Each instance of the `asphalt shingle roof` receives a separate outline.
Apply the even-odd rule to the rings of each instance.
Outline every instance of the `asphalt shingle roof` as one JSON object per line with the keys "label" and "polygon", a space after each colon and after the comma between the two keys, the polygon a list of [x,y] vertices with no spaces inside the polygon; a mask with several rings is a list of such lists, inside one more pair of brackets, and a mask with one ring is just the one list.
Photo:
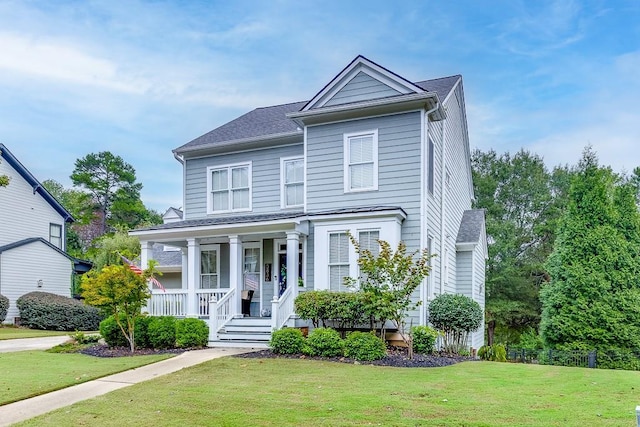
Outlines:
{"label": "asphalt shingle roof", "polygon": [[[289,113],[300,111],[309,101],[303,101],[273,106],[257,108],[179,147],[174,151],[179,152],[186,150],[196,149],[200,147],[210,146],[238,140],[263,137],[287,133],[302,132],[298,125],[286,116]],[[430,92],[436,92],[442,102],[460,78],[460,74],[452,76],[413,83],[419,87]]]}
{"label": "asphalt shingle roof", "polygon": [[464,211],[460,226],[456,240],[456,243],[476,243],[480,242],[481,234],[483,230],[484,220],[484,209],[477,209],[475,210],[468,210]]}

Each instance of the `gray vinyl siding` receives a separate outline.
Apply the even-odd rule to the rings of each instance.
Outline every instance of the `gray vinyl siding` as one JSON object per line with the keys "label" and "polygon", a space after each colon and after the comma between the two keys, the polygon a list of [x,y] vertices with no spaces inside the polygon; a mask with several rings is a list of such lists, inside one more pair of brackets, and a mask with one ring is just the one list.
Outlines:
{"label": "gray vinyl siding", "polygon": [[461,252],[457,252],[456,257],[456,276],[457,280],[456,285],[456,291],[473,299],[473,251],[463,251]]}
{"label": "gray vinyl siding", "polygon": [[220,244],[220,288],[230,288],[230,248],[228,243]]}
{"label": "gray vinyl siding", "polygon": [[401,93],[361,71],[348,83],[341,89],[330,99],[324,105],[329,106],[376,99],[392,96],[400,95]]}
{"label": "gray vinyl siding", "polygon": [[[474,279],[473,284],[474,288],[475,300],[479,303],[482,308],[482,312],[484,313],[485,303],[485,257],[484,248],[486,245],[486,236],[482,235],[480,243],[474,248],[473,257],[474,269],[473,267]],[[484,343],[484,326],[472,335],[472,348],[479,349]],[[484,320],[482,324],[484,325]]]}
{"label": "gray vinyl siding", "polygon": [[471,196],[469,190],[469,183],[471,179],[468,166],[468,154],[466,148],[466,132],[463,122],[462,110],[459,104],[462,100],[459,86],[449,98],[445,106],[447,110],[447,117],[444,132],[445,167],[443,179],[448,169],[450,176],[449,184],[444,186],[445,217],[445,234],[451,237],[445,241],[450,253],[449,263],[450,277],[449,283],[444,292],[453,293],[457,292],[456,285],[455,236],[457,236],[464,210],[471,209]]}
{"label": "gray vinyl siding", "polygon": [[[432,237],[432,253],[436,255],[432,260],[431,280],[433,291],[433,295],[436,296],[442,293],[441,267],[443,256],[441,252],[441,191],[442,169],[441,157],[443,148],[442,143],[443,121],[429,123],[429,133],[434,143],[434,190],[432,195],[426,188],[426,220],[427,234]],[[428,163],[424,173],[428,173]],[[425,162],[429,161],[425,154]]]}
{"label": "gray vinyl siding", "polygon": [[280,186],[280,157],[304,156],[302,142],[298,145],[294,145],[274,147],[267,150],[258,150],[220,155],[194,159],[185,159],[185,219],[190,219],[219,216],[227,216],[231,213],[207,215],[207,168],[211,166],[222,166],[241,163],[252,162],[252,211],[243,213],[255,214],[276,212],[281,209]]}
{"label": "gray vinyl siding", "polygon": [[315,235],[313,225],[309,229],[309,234],[307,237],[307,251],[305,255],[306,257],[306,275],[305,290],[311,290],[315,289],[314,272],[314,241]]}

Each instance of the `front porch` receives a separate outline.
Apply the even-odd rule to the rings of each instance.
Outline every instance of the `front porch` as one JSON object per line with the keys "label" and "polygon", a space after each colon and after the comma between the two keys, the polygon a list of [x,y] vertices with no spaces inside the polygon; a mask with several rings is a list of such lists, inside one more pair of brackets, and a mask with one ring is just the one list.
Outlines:
{"label": "front porch", "polygon": [[[273,224],[260,230],[255,223],[242,227],[244,233],[230,234],[239,228],[209,231],[201,237],[192,236],[193,230],[180,230],[185,237],[172,236],[168,238],[167,233],[159,230],[146,236],[139,236],[141,241],[141,267],[146,268],[155,255],[162,261],[165,252],[174,252],[173,257],[181,260],[178,266],[167,267],[160,264],[158,269],[165,274],[158,278],[166,290],[153,288],[145,311],[154,316],[196,317],[208,320],[210,331],[209,345],[239,345],[266,346],[272,331],[294,322],[293,302],[299,292],[305,289],[308,224],[291,221],[278,225],[279,230],[274,230]],[[159,255],[156,243],[161,243],[163,253]],[[253,297],[248,301],[249,293]]]}

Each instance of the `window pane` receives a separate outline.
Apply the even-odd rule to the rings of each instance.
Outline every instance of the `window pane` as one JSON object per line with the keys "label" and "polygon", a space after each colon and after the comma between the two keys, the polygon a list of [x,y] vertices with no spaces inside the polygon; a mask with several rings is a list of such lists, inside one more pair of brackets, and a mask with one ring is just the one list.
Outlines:
{"label": "window pane", "polygon": [[260,272],[260,252],[259,248],[245,248],[244,259],[244,269],[245,273],[248,272]]}
{"label": "window pane", "polygon": [[349,241],[346,233],[331,233],[330,236],[330,240],[329,244],[330,246],[329,263],[349,263]]}
{"label": "window pane", "polygon": [[293,160],[285,162],[285,183],[300,183],[304,181],[304,169],[302,160]]}
{"label": "window pane", "polygon": [[286,186],[285,190],[286,192],[286,206],[296,206],[303,205],[304,201],[304,186],[301,184],[291,184]]}
{"label": "window pane", "polygon": [[233,200],[232,205],[232,209],[240,209],[249,208],[249,190],[248,189],[244,190],[236,190],[232,191],[232,196]]}
{"label": "window pane", "polygon": [[350,163],[354,163],[367,162],[373,161],[373,136],[369,135],[370,136],[355,137],[349,139]]}
{"label": "window pane", "polygon": [[206,250],[201,252],[201,274],[208,274],[217,273],[217,252],[214,250]]}
{"label": "window pane", "polygon": [[229,206],[228,191],[221,191],[217,192],[214,192],[212,196],[213,198],[213,211],[221,211],[228,210]]}
{"label": "window pane", "polygon": [[344,291],[348,289],[344,284],[344,278],[349,276],[349,265],[336,265],[334,266],[330,266],[329,269],[330,290],[335,291]]}
{"label": "window pane", "polygon": [[218,278],[217,274],[202,274],[201,277],[200,288],[203,289],[214,289],[218,287]]}
{"label": "window pane", "polygon": [[359,243],[362,250],[367,250],[371,252],[373,256],[377,257],[379,254],[379,242],[378,244],[379,236],[379,231],[364,231],[359,233]]}
{"label": "window pane", "polygon": [[362,164],[354,165],[350,166],[351,180],[351,189],[372,188],[373,186],[373,164],[369,163],[367,164]]}
{"label": "window pane", "polygon": [[228,172],[225,168],[221,170],[216,170],[212,172],[212,191],[221,190],[226,190],[228,187]]}
{"label": "window pane", "polygon": [[241,188],[248,188],[249,184],[248,167],[242,167],[240,168],[236,168],[232,169],[232,189]]}

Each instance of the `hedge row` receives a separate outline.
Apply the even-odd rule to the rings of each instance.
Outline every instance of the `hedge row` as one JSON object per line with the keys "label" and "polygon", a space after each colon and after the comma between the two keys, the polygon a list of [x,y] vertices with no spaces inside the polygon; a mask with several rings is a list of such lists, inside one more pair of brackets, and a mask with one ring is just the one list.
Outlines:
{"label": "hedge row", "polygon": [[16,305],[19,310],[22,325],[34,329],[67,331],[84,330],[94,330],[98,329],[102,317],[98,309],[87,305],[80,301],[71,298],[49,293],[36,291],[24,295],[17,299]]}
{"label": "hedge row", "polygon": [[[137,348],[152,348],[161,349],[178,347],[183,348],[202,347],[207,345],[208,341],[209,328],[203,320],[193,318],[179,319],[169,316],[160,316],[156,317],[144,316],[136,319],[134,333],[135,344]],[[101,322],[99,327],[100,333],[108,345],[112,347],[128,347],[129,343],[115,320],[114,316],[110,316]],[[122,324],[126,326],[126,321],[123,315],[121,319]]]}
{"label": "hedge row", "polygon": [[6,297],[0,294],[0,323],[4,322],[6,318],[9,306],[9,299]]}

